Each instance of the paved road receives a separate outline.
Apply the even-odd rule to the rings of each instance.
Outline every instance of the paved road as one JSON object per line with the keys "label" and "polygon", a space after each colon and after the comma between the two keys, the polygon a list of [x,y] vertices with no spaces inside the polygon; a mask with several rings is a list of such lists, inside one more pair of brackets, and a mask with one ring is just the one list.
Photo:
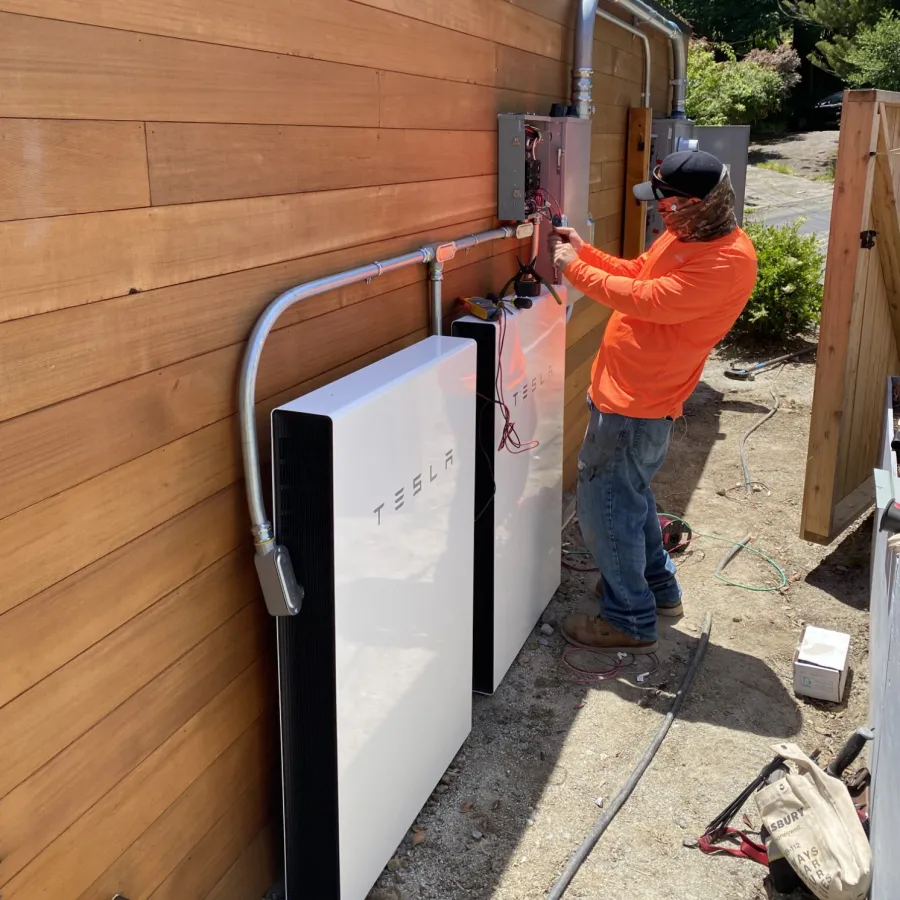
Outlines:
{"label": "paved road", "polygon": [[776,225],[787,224],[801,217],[807,218],[800,230],[803,234],[816,233],[823,248],[827,247],[833,187],[830,183],[820,182],[797,176],[783,174],[752,166],[748,167],[746,200],[747,210],[744,218]]}

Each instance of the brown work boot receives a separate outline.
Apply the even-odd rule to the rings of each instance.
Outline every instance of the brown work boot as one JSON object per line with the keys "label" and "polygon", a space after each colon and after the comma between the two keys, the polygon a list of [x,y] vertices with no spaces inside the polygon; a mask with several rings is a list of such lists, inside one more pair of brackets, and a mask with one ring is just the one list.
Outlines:
{"label": "brown work boot", "polygon": [[[680,601],[677,605],[671,606],[662,606],[657,604],[656,608],[658,616],[677,618],[682,617],[684,613],[683,609],[683,605]],[[602,582],[598,579],[595,585],[595,592],[598,597],[602,597]]]}
{"label": "brown work boot", "polygon": [[582,649],[632,653],[637,654],[647,654],[656,652],[658,648],[658,641],[640,641],[620,631],[600,617],[581,613],[569,615],[562,623],[561,630],[563,637],[571,644]]}

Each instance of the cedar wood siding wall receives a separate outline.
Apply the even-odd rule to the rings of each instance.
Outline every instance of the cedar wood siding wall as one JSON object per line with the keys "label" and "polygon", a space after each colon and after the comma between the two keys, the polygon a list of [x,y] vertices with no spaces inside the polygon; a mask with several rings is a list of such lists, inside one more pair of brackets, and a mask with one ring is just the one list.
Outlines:
{"label": "cedar wood siding wall", "polygon": [[[541,111],[568,96],[574,7],[570,0],[224,0],[0,0],[0,789],[0,890],[5,900],[108,900],[118,889],[131,898],[256,900],[275,877],[277,800],[272,633],[252,568],[236,431],[234,388],[244,341],[266,303],[288,286],[419,246],[491,227],[495,209],[496,113]],[[267,345],[259,385],[260,412],[421,339],[428,332],[425,271],[421,266],[308,301],[284,316]],[[600,23],[597,32],[591,205],[600,246],[618,251],[622,218],[626,108],[640,103],[641,47],[630,35]],[[566,466],[569,481],[585,420],[584,391],[604,320],[601,308],[580,300],[570,323]],[[447,267],[445,313],[456,296],[497,288],[513,270],[516,244],[508,241],[463,254]],[[663,112],[669,92],[667,45],[654,41],[654,105]]]}

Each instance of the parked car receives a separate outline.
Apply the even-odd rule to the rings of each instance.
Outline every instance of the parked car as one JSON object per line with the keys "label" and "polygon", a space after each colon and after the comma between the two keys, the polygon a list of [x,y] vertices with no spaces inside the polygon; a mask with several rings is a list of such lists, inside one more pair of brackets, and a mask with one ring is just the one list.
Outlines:
{"label": "parked car", "polygon": [[800,109],[797,113],[795,119],[795,126],[801,130],[811,130],[831,128],[838,128],[840,124],[841,113],[843,98],[843,91],[839,91],[830,94],[811,104]]}

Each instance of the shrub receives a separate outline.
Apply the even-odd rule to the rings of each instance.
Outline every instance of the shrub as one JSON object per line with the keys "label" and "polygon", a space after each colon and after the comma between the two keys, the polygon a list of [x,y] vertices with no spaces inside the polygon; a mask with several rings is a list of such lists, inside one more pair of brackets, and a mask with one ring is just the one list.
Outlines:
{"label": "shrub", "polygon": [[689,52],[688,83],[686,97],[687,115],[701,125],[757,124],[779,110],[784,96],[781,76],[773,69],[765,68],[751,61],[738,61],[730,47],[720,44],[718,48],[727,58],[723,61],[716,61],[715,48],[706,41],[692,42]]}
{"label": "shrub", "polygon": [[799,235],[802,220],[786,226],[773,226],[756,223],[747,224],[746,229],[755,246],[758,258],[758,276],[754,291],[743,313],[734,327],[734,332],[766,340],[790,338],[802,332],[819,321],[823,292],[820,280],[823,270],[824,258],[815,235]]}
{"label": "shrub", "polygon": [[900,19],[893,10],[884,13],[875,26],[862,28],[858,33],[852,49],[847,56],[847,61],[853,70],[848,75],[848,80],[853,87],[872,87],[883,90],[900,91]]}
{"label": "shrub", "polygon": [[783,97],[787,97],[791,91],[800,83],[801,77],[798,71],[801,63],[800,56],[790,43],[784,41],[773,50],[765,49],[753,49],[743,58],[743,62],[753,63],[763,68],[776,72],[781,80]]}

